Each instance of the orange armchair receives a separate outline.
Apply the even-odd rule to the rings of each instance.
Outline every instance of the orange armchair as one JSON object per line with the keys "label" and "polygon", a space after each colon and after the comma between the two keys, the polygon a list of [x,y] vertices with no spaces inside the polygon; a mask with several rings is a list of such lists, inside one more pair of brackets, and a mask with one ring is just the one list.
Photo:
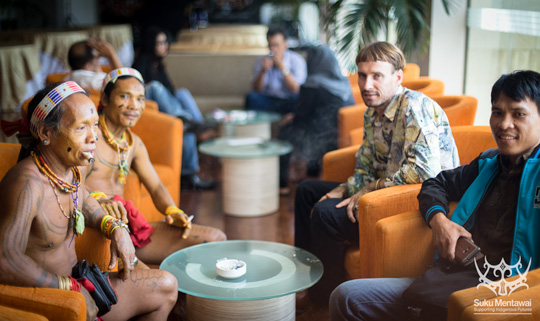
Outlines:
{"label": "orange armchair", "polygon": [[420,66],[414,63],[407,63],[404,68],[403,71],[403,81],[415,80],[420,78]]}
{"label": "orange armchair", "polygon": [[[134,131],[143,141],[147,147],[151,160],[160,178],[171,194],[176,204],[179,204],[182,137],[182,123],[179,119],[155,111],[144,113]],[[86,308],[84,296],[80,293],[48,288],[31,288],[0,285],[0,315],[25,315],[29,317],[34,317],[33,313],[37,314],[33,320],[43,319],[54,320],[86,320]],[[107,271],[110,258],[110,242],[99,231],[87,228],[82,236],[76,239],[75,244],[78,257],[86,259],[98,265],[103,271]],[[132,173],[128,176],[125,192],[126,199],[131,199],[149,221],[161,220],[164,216],[156,210],[148,192],[140,183],[136,174]],[[17,144],[0,143],[0,180],[9,169],[16,164],[21,145]]]}
{"label": "orange armchair", "polygon": [[451,126],[461,126],[474,125],[478,101],[475,97],[464,95],[458,96],[436,96],[430,97],[435,101],[442,107],[448,118],[449,122]]}
{"label": "orange armchair", "polygon": [[[349,278],[355,278],[364,277],[370,273],[368,271],[369,265],[360,263],[361,261],[366,262],[366,258],[376,255],[371,249],[373,248],[369,243],[373,233],[376,222],[381,218],[397,213],[401,213],[418,207],[416,197],[420,189],[420,184],[402,185],[376,191],[369,193],[360,198],[359,203],[358,214],[360,234],[360,247],[355,247],[351,246],[347,252],[345,260],[345,265]],[[329,181],[344,182],[354,172],[356,161],[355,154],[360,146],[351,146],[341,149],[336,150],[325,154],[323,158],[323,179]]]}
{"label": "orange armchair", "polygon": [[[144,143],[148,151],[152,163],[162,182],[173,198],[174,202],[178,205],[180,201],[180,184],[182,149],[183,125],[181,120],[172,116],[156,111],[148,112],[144,111],[137,125],[133,128],[133,132],[139,136]],[[128,190],[126,185],[125,198],[134,201],[136,205],[143,215],[149,221],[160,221],[165,217],[155,207],[149,193],[144,186],[138,183],[139,189],[135,186]],[[128,184],[132,184],[129,181],[134,179],[135,174],[128,175]]]}
{"label": "orange armchair", "polygon": [[[18,287],[6,285],[0,285],[0,319],[11,320],[79,320],[83,321],[86,320],[86,308],[84,296],[80,293],[56,289],[45,288]],[[8,170],[16,164],[21,145],[8,143],[0,143],[0,181],[4,177]],[[88,240],[89,248],[98,249],[106,249],[105,253],[109,253],[108,246],[102,247],[103,243],[98,240],[104,239],[99,232],[87,228],[84,233],[85,237],[91,237],[90,232],[94,232],[100,237]],[[84,253],[77,252],[78,257],[85,257]],[[78,244],[80,239],[76,239],[76,249],[79,250]],[[18,316],[14,319],[10,316]],[[108,261],[104,266],[108,265]]]}
{"label": "orange armchair", "polygon": [[439,80],[427,77],[421,77],[415,80],[402,81],[402,86],[407,88],[413,90],[423,93],[430,98],[434,96],[439,96],[444,94],[444,82]]}
{"label": "orange armchair", "polygon": [[[370,265],[374,265],[371,277],[416,277],[422,274],[432,261],[435,250],[431,240],[432,231],[428,227],[419,211],[415,210],[379,220],[376,225],[376,236],[371,243],[378,255],[370,260]],[[455,292],[450,297],[448,311],[448,321],[493,320],[522,320],[517,316],[510,314],[484,316],[475,314],[474,307],[474,300],[484,300],[493,301],[498,298],[494,293],[484,287],[478,288],[475,287]],[[527,273],[527,280],[528,290],[521,288],[513,292],[510,298],[514,300],[527,300],[531,299],[536,303],[540,298],[540,268]],[[532,317],[523,315],[523,320],[534,320],[540,319],[540,307],[533,304]],[[450,207],[452,211],[458,203],[452,203]]]}
{"label": "orange armchair", "polygon": [[[352,246],[348,249],[345,260],[345,265],[349,278],[376,277],[379,268],[370,262],[380,254],[374,245],[375,241],[375,228],[378,220],[418,208],[417,196],[422,184],[413,184],[408,185],[396,186],[372,192],[362,196],[359,200],[358,218],[360,234],[358,247]],[[467,164],[479,155],[483,150],[497,147],[488,126],[459,126],[452,129],[462,164]],[[360,146],[356,145],[330,152],[323,157],[323,180],[343,182],[353,173],[356,163],[355,154]],[[369,257],[369,264],[366,263]]]}
{"label": "orange armchair", "polygon": [[351,131],[357,128],[362,128],[364,125],[364,114],[368,107],[362,102],[352,106],[341,107],[338,111],[338,144],[339,148],[342,148],[353,145],[350,135]]}

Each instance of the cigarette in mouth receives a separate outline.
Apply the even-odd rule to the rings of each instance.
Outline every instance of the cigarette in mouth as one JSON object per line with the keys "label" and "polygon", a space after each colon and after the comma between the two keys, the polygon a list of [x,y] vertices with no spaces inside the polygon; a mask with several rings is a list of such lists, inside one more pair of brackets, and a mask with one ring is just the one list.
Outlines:
{"label": "cigarette in mouth", "polygon": [[88,159],[89,162],[92,163],[95,161],[95,160],[91,152],[82,152],[83,156]]}

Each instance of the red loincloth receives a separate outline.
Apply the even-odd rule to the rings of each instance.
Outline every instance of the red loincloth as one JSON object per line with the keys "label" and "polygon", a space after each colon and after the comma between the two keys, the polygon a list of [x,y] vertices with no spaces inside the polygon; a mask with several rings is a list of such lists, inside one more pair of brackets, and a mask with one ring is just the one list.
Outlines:
{"label": "red loincloth", "polygon": [[116,195],[111,199],[121,202],[124,206],[127,212],[129,221],[128,225],[130,229],[130,236],[135,247],[143,247],[152,241],[151,240],[150,237],[154,231],[154,229],[146,220],[137,208],[133,205],[132,201],[125,201],[120,195]]}

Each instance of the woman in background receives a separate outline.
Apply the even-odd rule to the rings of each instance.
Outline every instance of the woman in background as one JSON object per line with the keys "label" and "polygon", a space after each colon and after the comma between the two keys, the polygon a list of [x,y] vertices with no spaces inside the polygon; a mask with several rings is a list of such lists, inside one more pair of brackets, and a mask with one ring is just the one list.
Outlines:
{"label": "woman in background", "polygon": [[285,115],[282,122],[286,124],[280,130],[279,139],[290,142],[294,148],[292,154],[282,156],[280,160],[280,191],[283,195],[288,193],[288,169],[291,156],[305,164],[307,176],[318,176],[322,166],[322,157],[326,152],[337,149],[337,117],[338,109],[344,106],[354,105],[350,84],[347,78],[342,74],[337,60],[334,54],[328,47],[322,46],[309,48],[307,55],[307,66],[308,74],[306,82],[301,86],[298,105],[292,114]]}
{"label": "woman in background", "polygon": [[140,51],[133,64],[133,68],[138,70],[142,75],[146,84],[145,89],[146,99],[157,101],[160,111],[182,119],[184,123],[184,131],[182,151],[182,188],[207,189],[214,187],[215,183],[210,181],[204,181],[196,175],[199,170],[199,161],[197,149],[197,139],[204,140],[211,137],[213,131],[204,123],[204,119],[194,99],[187,88],[175,89],[166,70],[163,60],[168,54],[170,41],[166,31],[156,27],[151,27],[145,33]]}

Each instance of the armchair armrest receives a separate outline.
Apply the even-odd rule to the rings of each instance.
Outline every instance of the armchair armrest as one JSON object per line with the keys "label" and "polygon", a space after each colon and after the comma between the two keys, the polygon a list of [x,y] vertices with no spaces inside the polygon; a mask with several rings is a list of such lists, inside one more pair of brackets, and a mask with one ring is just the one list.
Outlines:
{"label": "armchair armrest", "polygon": [[29,321],[49,321],[45,316],[31,312],[0,305],[0,320],[6,320]]}
{"label": "armchair armrest", "polygon": [[418,210],[414,210],[380,220],[376,224],[376,236],[372,246],[375,248],[375,255],[371,261],[374,272],[373,277],[415,277],[421,275],[432,261],[435,250],[432,245],[432,233]]}
{"label": "armchair armrest", "polygon": [[[450,296],[449,303],[448,321],[469,320],[501,320],[538,320],[540,317],[540,307],[537,303],[540,299],[540,269],[536,269],[528,272],[526,282],[529,288],[522,287],[517,289],[508,296],[497,296],[491,291],[484,287],[475,287],[455,292]],[[518,315],[507,313],[503,313],[499,315],[475,315],[475,311],[474,300],[484,301],[484,299],[493,302],[493,306],[497,307],[493,301],[502,299],[504,301],[512,300],[517,301],[532,301],[531,311],[532,315]],[[508,278],[508,281],[515,280],[518,276]]]}
{"label": "armchair armrest", "polygon": [[45,316],[49,320],[86,321],[86,305],[84,296],[80,293],[76,292],[57,289],[45,288],[20,287],[5,285],[0,285],[0,305],[6,306],[17,309],[34,313]]}
{"label": "armchair armrest", "polygon": [[[413,210],[409,209],[404,213],[381,219],[376,223],[374,235],[371,243],[373,248],[374,253],[372,257],[371,272],[370,277],[413,277],[418,276],[424,272],[429,264],[431,264],[435,250],[432,244],[432,232],[425,222],[418,209],[418,204]],[[450,214],[455,208],[458,202],[452,202],[449,204]]]}
{"label": "armchair armrest", "polygon": [[350,147],[343,148],[326,153],[323,157],[323,180],[330,181],[341,182],[345,182],[353,173],[356,166],[356,158],[355,156],[360,146],[348,146]]}
{"label": "armchair armrest", "polygon": [[[382,254],[376,248],[376,243],[375,239],[376,231],[376,225],[379,220],[418,208],[417,196],[421,188],[421,184],[404,185],[395,186],[367,193],[359,199],[358,206],[359,245],[361,261],[359,277],[375,277],[380,273],[369,261]],[[349,272],[349,275],[354,275]]]}

